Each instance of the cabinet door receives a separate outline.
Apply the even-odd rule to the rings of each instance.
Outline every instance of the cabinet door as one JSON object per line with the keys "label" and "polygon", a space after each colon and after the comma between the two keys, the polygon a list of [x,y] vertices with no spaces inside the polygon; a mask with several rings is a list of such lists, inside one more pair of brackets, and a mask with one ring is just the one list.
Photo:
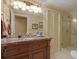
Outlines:
{"label": "cabinet door", "polygon": [[22,56],[15,58],[18,59],[29,59],[29,55],[24,55],[26,56]]}
{"label": "cabinet door", "polygon": [[29,59],[29,55],[19,54],[21,55],[10,56],[12,57],[8,57],[5,59]]}
{"label": "cabinet door", "polygon": [[16,55],[14,56],[18,55],[23,54],[28,54],[28,49],[29,51],[28,47],[27,49],[28,45],[24,43],[22,44],[10,44],[6,46],[6,56],[9,57]]}
{"label": "cabinet door", "polygon": [[38,49],[40,50],[33,51],[31,57],[33,59],[46,59],[47,55],[46,57],[46,49]]}

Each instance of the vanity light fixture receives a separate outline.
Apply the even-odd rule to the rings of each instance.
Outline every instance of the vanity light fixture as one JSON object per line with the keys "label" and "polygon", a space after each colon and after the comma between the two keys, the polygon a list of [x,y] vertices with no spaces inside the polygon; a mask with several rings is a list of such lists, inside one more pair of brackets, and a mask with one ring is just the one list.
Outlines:
{"label": "vanity light fixture", "polygon": [[21,9],[22,11],[26,11],[26,10],[30,12],[37,13],[42,13],[42,11],[41,7],[40,7],[36,5],[27,5],[27,3],[17,0],[12,3],[12,7],[15,9]]}

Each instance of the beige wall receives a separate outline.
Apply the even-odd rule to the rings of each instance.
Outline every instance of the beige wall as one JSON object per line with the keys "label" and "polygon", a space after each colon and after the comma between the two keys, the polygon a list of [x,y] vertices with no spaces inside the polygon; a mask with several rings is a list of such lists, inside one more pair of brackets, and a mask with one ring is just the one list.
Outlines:
{"label": "beige wall", "polygon": [[10,13],[9,2],[11,1],[7,0],[1,0],[1,13],[3,13],[4,17],[4,19],[5,23],[7,18],[10,24]]}

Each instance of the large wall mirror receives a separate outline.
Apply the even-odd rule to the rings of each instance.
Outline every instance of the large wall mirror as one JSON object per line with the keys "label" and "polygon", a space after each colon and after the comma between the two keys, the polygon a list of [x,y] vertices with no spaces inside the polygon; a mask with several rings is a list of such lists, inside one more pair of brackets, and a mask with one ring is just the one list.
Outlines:
{"label": "large wall mirror", "polygon": [[11,33],[15,33],[16,35],[20,34],[31,33],[39,32],[43,32],[43,13],[39,14],[40,13],[36,14],[32,13],[28,13],[24,11],[11,9],[11,29],[12,27]]}

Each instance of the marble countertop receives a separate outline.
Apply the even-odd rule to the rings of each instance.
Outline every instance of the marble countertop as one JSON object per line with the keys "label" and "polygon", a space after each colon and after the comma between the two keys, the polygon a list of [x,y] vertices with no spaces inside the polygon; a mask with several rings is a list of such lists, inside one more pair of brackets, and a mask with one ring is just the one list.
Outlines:
{"label": "marble countertop", "polygon": [[28,41],[39,40],[48,39],[52,39],[48,37],[30,37],[28,38],[2,38],[1,40],[1,44],[5,44],[12,43],[21,42]]}

